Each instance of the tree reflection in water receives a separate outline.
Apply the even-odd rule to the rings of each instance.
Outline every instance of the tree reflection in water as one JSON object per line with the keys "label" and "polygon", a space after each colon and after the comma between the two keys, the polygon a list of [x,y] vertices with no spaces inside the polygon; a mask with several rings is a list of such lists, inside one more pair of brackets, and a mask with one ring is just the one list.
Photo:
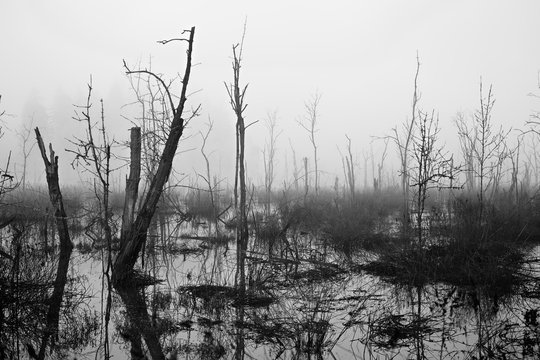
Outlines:
{"label": "tree reflection in water", "polygon": [[[180,229],[161,230],[161,226],[152,229],[153,249],[147,247],[144,264],[125,286],[118,287],[113,295],[111,330],[111,354],[114,358],[251,359],[363,359],[392,358],[441,359],[538,358],[540,338],[538,326],[539,293],[534,283],[504,292],[484,286],[461,287],[439,283],[416,286],[394,283],[366,273],[342,261],[329,249],[324,258],[309,256],[300,239],[289,239],[289,245],[300,250],[291,252],[284,258],[253,252],[247,258],[245,297],[241,297],[231,285],[234,281],[235,254],[222,243],[206,239],[179,239],[179,235],[193,230],[187,226]],[[1,256],[0,302],[2,306],[0,340],[3,358],[29,358],[31,353],[38,354],[43,338],[58,265],[58,248],[51,249],[49,258],[41,256],[43,249],[38,229],[30,223],[18,223],[4,231],[3,238],[9,240],[9,246],[3,246],[9,256]],[[96,299],[91,299],[85,284],[97,284],[101,269],[99,257],[88,259],[99,272],[92,281],[77,274],[82,256],[75,252],[72,258],[59,318],[58,334],[51,337],[46,357],[64,357],[70,354],[85,354],[87,358],[103,358],[104,354],[98,348],[100,326]]]}
{"label": "tree reflection in water", "polygon": [[[58,247],[45,249],[42,234],[32,220],[16,220],[10,227],[10,231],[5,231],[3,235],[10,239],[9,252],[10,257],[0,257],[0,306],[1,310],[0,325],[0,358],[4,359],[61,357],[71,353],[77,353],[90,346],[98,331],[99,323],[96,311],[88,307],[87,303],[91,295],[86,287],[86,278],[76,274],[77,264],[69,264],[70,254],[64,253],[62,259]],[[68,276],[69,269],[72,275]]]}
{"label": "tree reflection in water", "polygon": [[[442,284],[427,284],[416,286],[392,283],[343,263],[330,249],[325,252],[325,258],[315,259],[307,254],[309,247],[289,240],[291,247],[298,248],[285,259],[254,251],[246,260],[246,295],[242,298],[230,284],[234,281],[235,256],[208,240],[182,240],[184,247],[180,254],[174,251],[148,251],[144,272],[165,281],[136,292],[147,299],[146,314],[128,315],[140,324],[150,321],[148,326],[138,326],[139,336],[132,347],[140,349],[144,331],[154,330],[153,341],[157,340],[166,355],[189,359],[246,359],[250,358],[273,359],[341,359],[414,358],[418,359],[495,358],[534,358],[538,356],[539,333],[535,316],[540,306],[537,298],[527,298],[514,291],[504,294],[485,287],[460,287]],[[131,309],[141,309],[142,302],[134,303],[135,294],[121,296]],[[220,276],[215,275],[215,264],[220,264]]]}

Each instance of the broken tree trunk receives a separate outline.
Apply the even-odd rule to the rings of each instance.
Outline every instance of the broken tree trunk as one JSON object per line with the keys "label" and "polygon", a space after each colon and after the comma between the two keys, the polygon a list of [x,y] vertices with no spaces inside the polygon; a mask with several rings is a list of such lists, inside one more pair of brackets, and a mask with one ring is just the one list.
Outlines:
{"label": "broken tree trunk", "polygon": [[[122,221],[121,240],[126,241],[128,232],[132,225],[134,220],[136,202],[138,195],[138,188],[140,180],[141,166],[141,127],[134,127],[130,129],[131,136],[130,147],[130,171],[129,176],[126,181],[125,200]],[[126,244],[120,244],[123,246]]]}
{"label": "broken tree trunk", "polygon": [[58,169],[58,158],[55,154],[51,145],[49,145],[50,153],[50,159],[48,159],[45,146],[38,128],[36,127],[35,132],[39,148],[45,167],[49,194],[51,203],[53,208],[60,241],[60,252],[58,266],[52,294],[49,301],[49,308],[47,313],[46,324],[38,356],[38,359],[44,359],[47,346],[50,338],[55,336],[58,330],[59,315],[64,292],[65,284],[66,284],[70,258],[73,247],[69,234],[67,220],[59,184]]}

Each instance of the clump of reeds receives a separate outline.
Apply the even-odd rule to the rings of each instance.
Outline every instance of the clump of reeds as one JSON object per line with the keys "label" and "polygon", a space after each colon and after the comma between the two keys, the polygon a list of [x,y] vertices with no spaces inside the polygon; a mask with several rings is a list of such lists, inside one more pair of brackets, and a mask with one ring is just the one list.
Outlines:
{"label": "clump of reeds", "polygon": [[299,201],[292,203],[286,203],[278,207],[284,224],[290,224],[293,229],[300,231],[323,233],[327,242],[336,249],[349,254],[359,249],[375,249],[379,247],[386,247],[392,239],[389,235],[393,214],[399,209],[400,201],[399,195],[390,191],[386,193],[374,192],[357,193],[354,197],[344,197],[328,192],[323,192],[318,196],[308,198],[304,201]]}
{"label": "clump of reeds", "polygon": [[260,240],[264,242],[274,242],[283,234],[284,228],[282,228],[280,220],[278,216],[274,214],[269,215],[264,217],[260,217],[256,219],[252,222],[252,226],[255,234],[256,239]]}
{"label": "clump of reeds", "polygon": [[385,278],[388,282],[417,286],[442,282],[462,287],[483,287],[489,292],[496,293],[500,295],[513,293],[524,281],[521,271],[521,267],[525,256],[523,252],[507,244],[501,243],[491,244],[469,243],[468,246],[459,247],[451,244],[439,245],[423,248],[408,246],[379,254],[379,258],[363,267],[366,271]]}
{"label": "clump of reeds", "polygon": [[[499,294],[513,294],[526,281],[523,266],[527,258],[534,232],[528,225],[530,218],[520,216],[513,207],[501,201],[485,205],[480,209],[480,204],[472,198],[458,198],[452,202],[445,233],[423,244],[416,244],[414,240],[399,247],[387,249],[378,252],[378,259],[364,267],[368,271],[394,282],[420,286],[430,283],[442,282],[462,287],[482,287],[490,293]],[[528,211],[534,211],[531,207]]]}
{"label": "clump of reeds", "polygon": [[212,202],[209,193],[201,190],[194,190],[187,193],[185,199],[186,213],[192,217],[198,219],[203,219],[210,220],[215,219],[218,214],[215,206]]}

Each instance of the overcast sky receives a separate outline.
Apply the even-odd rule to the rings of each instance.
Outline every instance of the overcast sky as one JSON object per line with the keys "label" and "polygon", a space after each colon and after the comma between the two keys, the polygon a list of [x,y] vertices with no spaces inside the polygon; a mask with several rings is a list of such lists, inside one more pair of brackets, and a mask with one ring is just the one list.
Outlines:
{"label": "overcast sky", "polygon": [[[438,111],[447,143],[455,140],[453,119],[457,111],[471,112],[477,107],[480,76],[486,85],[492,84],[496,100],[493,116],[494,123],[521,128],[533,110],[540,108],[540,102],[527,95],[538,90],[538,72],[540,68],[540,1],[427,1],[277,1],[267,2],[243,1],[58,1],[3,0],[0,4],[0,93],[2,97],[0,108],[14,116],[4,119],[7,128],[16,130],[34,114],[36,123],[45,129],[44,137],[55,140],[58,150],[68,147],[63,139],[70,136],[72,104],[83,104],[88,80],[92,74],[96,98],[104,98],[109,126],[116,139],[127,140],[130,123],[122,118],[123,106],[134,99],[122,67],[122,58],[131,64],[147,64],[151,56],[154,71],[171,78],[184,71],[185,49],[179,42],[161,46],[155,41],[178,36],[181,30],[195,25],[194,64],[190,89],[197,92],[188,99],[191,106],[202,105],[201,116],[191,124],[190,134],[196,134],[210,116],[216,122],[216,131],[210,138],[209,150],[215,150],[213,159],[226,173],[234,162],[234,117],[229,105],[223,82],[231,79],[231,45],[240,41],[244,22],[247,17],[242,80],[250,84],[246,99],[249,105],[246,115],[247,122],[264,119],[268,111],[278,111],[278,125],[283,131],[278,143],[280,172],[284,171],[290,138],[296,148],[298,157],[311,156],[308,139],[296,122],[304,116],[304,104],[317,90],[321,95],[319,132],[321,169],[331,178],[342,171],[336,145],[343,146],[346,133],[352,138],[354,151],[359,155],[370,147],[371,136],[382,136],[409,117],[417,52],[421,62],[419,81],[422,109]],[[249,152],[248,165],[256,182],[259,178],[262,145],[266,136],[262,124],[258,123],[249,129],[247,143]],[[201,161],[200,153],[193,151],[179,155],[189,172]],[[0,142],[2,158],[8,150],[19,151],[14,136],[6,136]],[[195,137],[182,145],[184,150],[199,146]],[[71,156],[61,151],[60,156],[69,160]]]}

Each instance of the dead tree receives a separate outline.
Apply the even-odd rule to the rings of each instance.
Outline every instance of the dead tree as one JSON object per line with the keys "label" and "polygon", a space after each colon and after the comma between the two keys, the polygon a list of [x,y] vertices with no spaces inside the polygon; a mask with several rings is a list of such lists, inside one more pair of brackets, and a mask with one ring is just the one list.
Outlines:
{"label": "dead tree", "polygon": [[476,188],[475,167],[475,148],[476,144],[475,140],[477,136],[477,128],[473,126],[472,129],[468,124],[462,112],[456,115],[455,121],[458,131],[458,139],[459,137],[461,151],[464,163],[463,171],[465,172],[465,183],[466,189],[470,192],[474,192]]}
{"label": "dead tree", "polygon": [[[138,70],[131,70],[124,61],[124,67],[128,73],[133,75],[129,77],[130,84],[137,100],[135,104],[139,105],[141,110],[140,115],[136,119],[136,126],[141,128],[141,169],[143,180],[143,186],[147,186],[156,172],[163,149],[164,144],[168,135],[168,127],[171,121],[173,112],[175,107],[171,100],[169,91],[175,80],[174,79],[166,83],[160,76],[152,72],[152,63],[150,59],[148,68],[142,68],[139,63]],[[147,189],[143,189],[143,193]]]}
{"label": "dead tree", "polygon": [[438,123],[438,117],[435,117],[434,113],[429,114],[419,111],[416,129],[413,135],[412,142],[411,157],[416,161],[412,165],[409,170],[411,178],[411,186],[416,187],[415,202],[416,223],[418,239],[417,245],[421,247],[424,245],[423,217],[425,208],[425,203],[428,196],[428,192],[431,188],[440,186],[440,181],[445,178],[450,178],[452,171],[450,165],[452,160],[447,160],[441,148],[437,146],[438,135],[440,130]]}
{"label": "dead tree", "polygon": [[102,298],[106,296],[104,332],[104,346],[105,356],[109,357],[109,346],[108,325],[112,303],[111,293],[112,289],[111,277],[112,265],[112,233],[111,224],[112,212],[109,205],[111,168],[111,143],[106,130],[104,104],[101,98],[100,103],[100,117],[99,121],[94,121],[91,113],[92,107],[92,94],[93,86],[91,76],[88,85],[88,93],[85,104],[77,106],[73,119],[83,125],[86,137],[78,138],[69,141],[75,148],[66,150],[75,155],[72,166],[81,167],[83,171],[90,173],[97,182],[93,186],[98,209],[95,219],[98,225],[96,230],[88,229],[86,233],[92,238],[93,242],[104,241],[106,246],[106,251],[101,253],[103,278]]}
{"label": "dead tree", "polygon": [[[188,43],[186,67],[184,73],[181,92],[177,107],[173,107],[173,99],[169,92],[168,87],[164,86],[173,115],[169,128],[169,132],[158,165],[155,175],[151,181],[147,192],[141,203],[138,213],[129,227],[125,227],[120,241],[120,250],[114,264],[113,283],[115,287],[121,287],[130,277],[145,239],[157,205],[170,174],[178,143],[183,133],[185,124],[184,109],[187,98],[187,91],[190,75],[195,27],[183,32],[189,34],[189,38],[173,39],[174,40],[184,41]],[[131,159],[132,162],[140,159],[140,155]],[[131,199],[125,203],[136,202],[136,199]],[[128,70],[128,74],[136,73]]]}
{"label": "dead tree", "polygon": [[401,132],[396,128],[392,129],[393,135],[388,136],[397,146],[400,158],[400,170],[402,194],[403,198],[402,220],[403,230],[408,231],[410,220],[409,207],[410,180],[409,171],[409,164],[410,148],[412,140],[414,127],[416,123],[417,107],[420,97],[418,90],[418,78],[420,66],[420,62],[417,54],[417,60],[416,73],[414,79],[414,88],[412,104],[411,118],[403,123],[403,128]]}
{"label": "dead tree", "polygon": [[[130,325],[131,354],[142,354],[141,343],[141,337],[144,339],[152,359],[165,359],[156,331],[153,328],[152,322],[148,313],[145,298],[136,285],[129,281],[122,283],[114,283],[116,288],[125,305]],[[135,207],[138,194],[138,185],[140,180],[141,166],[141,130],[138,126],[131,129],[130,144],[130,171],[126,183],[125,200],[122,219],[121,242],[124,238],[129,240],[138,217],[135,219]],[[116,270],[113,274],[113,281],[119,281],[114,277],[116,274]],[[125,275],[125,279],[129,276],[130,275]]]}
{"label": "dead tree", "polygon": [[355,177],[354,164],[352,152],[351,147],[351,139],[346,135],[347,140],[348,142],[347,147],[347,151],[348,157],[346,157],[347,169],[347,176],[351,197],[354,201],[355,193],[356,181]]}
{"label": "dead tree", "polygon": [[368,160],[370,160],[371,155],[366,151],[364,149],[363,153],[362,151],[364,163],[363,161],[364,166],[363,169],[364,174],[363,181],[364,184],[363,185],[364,191],[367,191],[368,185]]}
{"label": "dead tree", "polygon": [[[210,168],[210,163],[208,155],[205,150],[208,138],[213,128],[213,121],[209,118],[207,125],[207,129],[205,133],[199,132],[201,136],[202,140],[200,151],[205,161],[206,169],[206,176],[198,175],[203,178],[207,185],[208,192],[210,197],[212,208],[212,219],[215,227],[215,231],[216,235],[219,235],[218,218],[218,210],[215,197],[215,187],[217,184],[212,185],[212,178]],[[209,226],[209,231],[211,228]]]}
{"label": "dead tree", "polygon": [[307,196],[309,191],[309,186],[308,167],[308,158],[306,157],[303,158],[304,168],[304,204],[305,204],[307,200]]}
{"label": "dead tree", "polygon": [[490,184],[490,179],[487,179],[487,175],[488,159],[492,157],[501,140],[492,137],[491,118],[491,112],[495,101],[492,96],[492,88],[490,85],[487,98],[483,98],[483,89],[482,82],[480,82],[480,107],[475,114],[474,118],[475,122],[475,126],[477,129],[474,141],[479,145],[475,149],[475,154],[478,164],[477,175],[479,179],[479,190],[480,212],[479,218],[482,219],[484,204],[485,192]]}
{"label": "dead tree", "polygon": [[28,125],[24,124],[22,127],[21,131],[17,131],[17,135],[21,142],[21,147],[23,159],[23,171],[21,180],[21,184],[23,191],[26,189],[26,176],[28,159],[30,155],[36,144],[35,142],[30,142],[30,137],[32,132],[32,128],[34,124],[34,117],[32,116]]}
{"label": "dead tree", "polygon": [[305,108],[306,114],[302,120],[297,122],[308,134],[309,139],[313,148],[314,155],[315,179],[314,185],[316,196],[319,192],[319,181],[318,158],[318,148],[316,140],[315,135],[318,130],[319,104],[322,96],[317,92],[315,92],[310,101],[305,103]]}
{"label": "dead tree", "polygon": [[[533,159],[528,153],[527,156],[534,172],[535,182],[536,187],[540,182],[540,158],[538,149],[540,130],[539,132],[540,120],[540,111],[536,110],[530,114],[530,120],[525,123],[530,128],[526,131],[533,134],[531,147]],[[540,99],[540,93],[532,93],[531,91],[528,95],[537,99]],[[540,71],[538,73],[537,86],[540,91]]]}
{"label": "dead tree", "polygon": [[385,146],[384,147],[383,153],[382,153],[380,162],[377,165],[377,178],[378,190],[380,191],[382,188],[382,173],[384,168],[384,164],[387,154],[389,139],[385,137],[384,142]]}
{"label": "dead tree", "polygon": [[100,119],[96,122],[93,121],[91,113],[92,107],[92,92],[93,88],[92,77],[88,84],[88,93],[85,105],[75,106],[81,111],[76,111],[73,119],[81,123],[85,130],[86,138],[76,138],[70,142],[75,148],[65,150],[75,155],[72,166],[82,167],[83,171],[89,172],[93,177],[98,179],[99,186],[94,188],[94,192],[99,206],[98,216],[101,229],[109,254],[107,263],[112,266],[111,250],[112,232],[110,223],[111,219],[111,212],[109,204],[111,166],[110,168],[111,154],[111,147],[112,141],[109,140],[105,125],[105,117],[103,100],[100,100]]}
{"label": "dead tree", "polygon": [[136,202],[138,197],[139,184],[141,173],[141,127],[134,127],[130,129],[130,169],[128,177],[126,180],[125,197],[122,219],[121,239],[126,239],[135,219]]}
{"label": "dead tree", "polygon": [[45,358],[46,354],[46,350],[50,339],[55,337],[58,331],[58,325],[62,300],[67,279],[70,257],[73,249],[73,245],[70,239],[66,213],[64,209],[63,201],[59,183],[58,168],[58,155],[56,157],[51,144],[49,145],[50,157],[48,158],[45,146],[38,128],[36,127],[35,132],[39,149],[45,166],[47,184],[51,203],[54,210],[60,243],[60,252],[56,277],[52,294],[49,300],[49,306],[46,321],[46,327],[44,330],[42,340],[37,358],[41,360]]}
{"label": "dead tree", "polygon": [[534,175],[534,185],[538,185],[540,177],[539,178],[540,162],[540,150],[538,147],[539,142],[537,136],[533,133],[530,139],[531,139],[528,145],[529,151],[524,152],[526,157],[527,161],[525,165],[527,170],[528,176],[528,185],[531,185],[532,178]]}
{"label": "dead tree", "polygon": [[275,110],[274,112],[268,113],[264,123],[268,133],[268,137],[263,150],[263,158],[265,174],[265,186],[266,198],[265,209],[267,214],[269,214],[272,188],[275,176],[274,172],[276,148],[277,139],[281,133],[277,131],[277,114]]}
{"label": "dead tree", "polygon": [[[354,164],[352,152],[351,147],[351,140],[349,136],[345,135],[347,142],[347,152],[345,156],[341,153],[338,146],[338,152],[339,150],[342,160],[342,164],[344,175],[345,183],[345,187],[350,194],[352,200],[354,200],[355,194],[355,184],[356,180],[355,177]],[[338,181],[336,176],[336,183]],[[334,186],[337,187],[337,185]]]}
{"label": "dead tree", "polygon": [[10,172],[11,156],[11,151],[9,151],[7,159],[6,164],[0,171],[0,201],[4,195],[16,189],[18,184],[14,180],[14,175]]}
{"label": "dead tree", "polygon": [[510,187],[508,192],[514,197],[514,201],[519,210],[520,204],[520,189],[518,177],[520,168],[520,153],[521,143],[519,140],[518,143],[514,149],[509,152],[509,157],[511,164],[511,182]]}
{"label": "dead tree", "polygon": [[295,191],[298,192],[299,190],[300,168],[299,170],[296,157],[296,153],[291,141],[289,137],[289,143],[291,150],[293,161],[293,175],[294,181],[293,179]]}
{"label": "dead tree", "polygon": [[[2,169],[0,166],[0,201],[2,200],[3,196],[9,192],[13,191],[18,185],[14,180],[14,175],[10,172],[11,156],[11,150],[8,153],[6,165]],[[5,114],[5,110],[0,112],[0,140],[4,135],[4,131],[3,131],[1,119]],[[0,94],[0,103],[2,97]]]}
{"label": "dead tree", "polygon": [[232,68],[233,70],[233,82],[225,85],[229,97],[230,103],[236,117],[236,156],[235,185],[234,189],[236,217],[237,255],[237,271],[235,281],[241,295],[245,292],[245,259],[247,250],[248,236],[247,211],[246,185],[245,162],[245,133],[246,127],[244,117],[244,112],[247,106],[244,102],[245,95],[248,85],[240,87],[240,73],[242,57],[243,45],[245,34],[245,25],[241,43],[232,46],[233,56]]}
{"label": "dead tree", "polygon": [[492,116],[492,112],[495,101],[492,90],[492,86],[489,87],[487,96],[484,96],[482,81],[480,79],[480,106],[473,115],[472,120],[472,125],[468,126],[463,119],[458,118],[457,123],[460,141],[465,152],[466,169],[471,173],[474,178],[466,178],[474,184],[471,188],[477,192],[479,206],[478,221],[482,223],[486,203],[491,202],[492,196],[496,193],[503,171],[503,164],[508,155],[508,150],[506,144],[506,140],[511,130],[505,130],[501,127],[497,130],[493,129]]}
{"label": "dead tree", "polygon": [[[137,200],[141,161],[140,150],[140,129],[132,129],[131,157],[130,174],[126,184],[126,197],[123,220],[127,222],[122,225],[120,244],[120,250],[114,263],[112,281],[115,288],[119,293],[126,306],[131,323],[141,324],[139,329],[153,359],[164,359],[164,355],[156,333],[152,327],[152,323],[145,306],[145,300],[141,292],[137,290],[136,277],[134,273],[134,267],[147,236],[148,230],[165,186],[169,178],[178,144],[184,130],[185,124],[190,118],[185,118],[184,110],[186,101],[192,63],[193,41],[196,28],[192,28],[183,32],[189,34],[188,38],[173,39],[162,41],[163,44],[173,41],[184,41],[188,43],[187,58],[178,105],[174,107],[173,98],[168,87],[159,76],[146,70],[131,71],[126,65],[127,75],[145,73],[155,78],[162,86],[173,116],[168,128],[168,134],[154,175],[151,179],[147,191],[143,197],[136,215],[134,211]],[[191,118],[197,114],[198,109],[192,112]]]}

